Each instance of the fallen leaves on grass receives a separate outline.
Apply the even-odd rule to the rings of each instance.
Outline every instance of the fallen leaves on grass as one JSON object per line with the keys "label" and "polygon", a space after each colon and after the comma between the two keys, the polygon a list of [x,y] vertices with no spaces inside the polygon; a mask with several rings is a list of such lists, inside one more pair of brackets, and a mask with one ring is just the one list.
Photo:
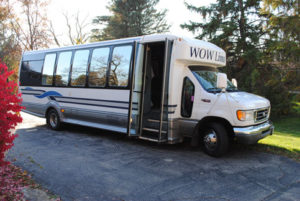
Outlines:
{"label": "fallen leaves on grass", "polygon": [[22,189],[25,187],[37,188],[38,186],[39,185],[35,184],[30,175],[28,175],[26,171],[22,171],[21,168],[19,168],[11,164],[4,164],[0,166],[0,200],[3,201],[15,201],[23,200],[24,195],[23,194]]}

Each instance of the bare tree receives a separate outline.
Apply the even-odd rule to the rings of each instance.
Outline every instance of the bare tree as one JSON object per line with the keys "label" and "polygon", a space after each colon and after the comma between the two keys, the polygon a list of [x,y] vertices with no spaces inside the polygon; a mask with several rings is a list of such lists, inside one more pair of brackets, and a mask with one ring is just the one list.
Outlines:
{"label": "bare tree", "polygon": [[[76,14],[69,16],[66,12],[62,14],[64,16],[66,24],[67,32],[67,36],[69,40],[69,43],[73,45],[79,44],[83,44],[89,41],[90,37],[90,33],[88,28],[90,24],[87,21],[88,16],[87,16],[82,19],[80,17],[80,13],[79,10]],[[53,26],[52,22],[50,22],[50,27],[49,31],[52,36],[54,41],[57,46],[61,46],[61,43],[55,30]]]}
{"label": "bare tree", "polygon": [[53,38],[55,44],[59,47],[61,46],[61,45],[58,38],[56,33],[55,32],[52,22],[51,20],[50,22],[49,31],[50,33]]}
{"label": "bare tree", "polygon": [[[50,42],[48,29],[48,21],[45,8],[46,10],[49,0],[7,0],[12,3],[9,5],[20,6],[21,8],[21,15],[15,16],[11,22],[12,29],[13,29],[19,42],[23,47],[24,50],[35,50],[41,48],[47,48]],[[11,13],[14,12],[11,6],[10,8]]]}

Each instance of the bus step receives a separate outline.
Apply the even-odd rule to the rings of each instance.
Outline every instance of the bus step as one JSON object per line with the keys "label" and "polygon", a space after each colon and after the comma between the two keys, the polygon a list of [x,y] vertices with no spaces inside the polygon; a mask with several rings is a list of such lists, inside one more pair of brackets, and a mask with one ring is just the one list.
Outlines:
{"label": "bus step", "polygon": [[[160,123],[159,122],[161,121],[157,120],[157,121],[153,119],[146,119],[145,121],[144,119],[143,126],[144,128],[155,129],[153,130],[158,130],[158,131],[154,131],[152,132],[157,132],[159,131],[160,126]],[[168,129],[168,125],[167,122],[163,122],[162,125],[162,130],[166,130]]]}
{"label": "bus step", "polygon": [[142,134],[139,138],[151,141],[160,142],[166,142],[167,140],[167,132],[163,130],[162,129],[162,134],[161,134],[162,139],[159,140],[159,131],[158,129],[148,128],[143,128],[143,130]]}
{"label": "bus step", "polygon": [[[159,121],[161,120],[152,119],[147,119],[147,121],[157,123],[161,122]],[[162,123],[167,123],[167,121],[162,121]]]}
{"label": "bus step", "polygon": [[[157,129],[147,128],[143,128],[143,131],[148,131],[152,132],[159,133],[159,130]],[[162,132],[161,130],[162,134],[166,134],[167,132],[162,130]]]}
{"label": "bus step", "polygon": [[167,142],[167,139],[164,139],[158,140],[157,136],[155,139],[153,136],[146,135],[144,136],[139,136],[139,140],[140,139],[149,141],[161,143]]}
{"label": "bus step", "polygon": [[147,137],[140,136],[139,139],[150,141],[154,142],[158,142],[158,139],[155,139]]}

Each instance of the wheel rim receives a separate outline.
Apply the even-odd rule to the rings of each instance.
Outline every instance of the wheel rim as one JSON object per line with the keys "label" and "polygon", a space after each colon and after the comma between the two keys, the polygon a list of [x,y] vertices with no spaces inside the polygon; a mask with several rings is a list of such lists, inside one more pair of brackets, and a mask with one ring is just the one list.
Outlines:
{"label": "wheel rim", "polygon": [[207,131],[204,136],[203,140],[204,142],[204,146],[210,151],[216,150],[215,149],[217,146],[217,137],[216,132],[212,129],[211,129]]}
{"label": "wheel rim", "polygon": [[57,126],[58,118],[56,114],[55,113],[51,113],[50,116],[49,120],[50,118],[50,123],[51,127],[56,127]]}

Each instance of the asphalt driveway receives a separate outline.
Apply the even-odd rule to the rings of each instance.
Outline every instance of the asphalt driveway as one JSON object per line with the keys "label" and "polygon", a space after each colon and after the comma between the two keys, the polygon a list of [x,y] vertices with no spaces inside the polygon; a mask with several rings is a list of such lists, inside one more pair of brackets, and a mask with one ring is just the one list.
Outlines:
{"label": "asphalt driveway", "polygon": [[15,145],[6,157],[10,160],[16,159],[15,164],[32,173],[35,180],[54,193],[60,195],[63,200],[138,200],[156,200],[182,200],[186,201],[193,200],[300,200],[300,164],[285,157],[258,152],[236,149],[231,151],[227,156],[218,159],[207,156],[199,149],[193,149],[186,143],[175,145],[161,145],[134,139],[130,139],[119,134],[96,129],[71,125],[67,125],[65,129],[59,132],[48,129],[45,124],[46,120],[22,113],[24,119],[16,131],[20,136],[15,140]]}

